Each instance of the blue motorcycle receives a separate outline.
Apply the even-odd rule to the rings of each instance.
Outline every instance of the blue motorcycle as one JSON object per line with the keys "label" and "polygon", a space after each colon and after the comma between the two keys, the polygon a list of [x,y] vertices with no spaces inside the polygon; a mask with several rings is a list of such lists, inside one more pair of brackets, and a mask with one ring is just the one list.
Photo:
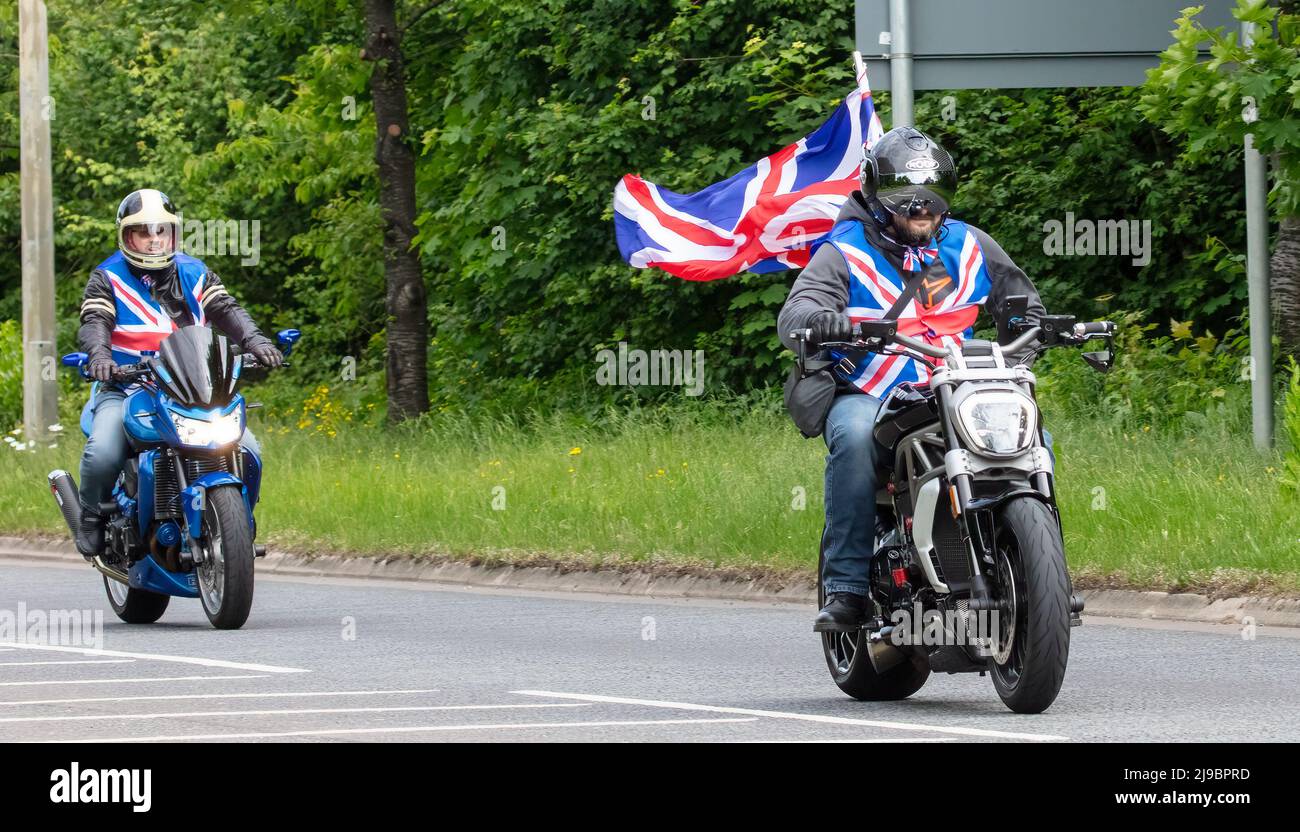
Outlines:
{"label": "blue motorcycle", "polygon": [[[218,629],[237,629],[246,622],[253,601],[254,559],[265,554],[265,548],[256,544],[255,508],[259,498],[262,464],[258,455],[242,445],[248,407],[238,389],[243,371],[258,367],[253,355],[243,354],[223,336],[206,327],[185,327],[164,338],[156,356],[114,370],[114,381],[127,390],[122,414],[131,454],[108,502],[99,506],[106,519],[105,551],[92,562],[102,574],[109,602],[117,616],[127,623],[153,623],[161,617],[173,596],[200,599],[210,623]],[[74,537],[82,514],[76,485],[70,473],[58,469],[48,475],[49,486]],[[88,378],[86,353],[64,355],[62,362]],[[298,329],[277,333],[286,357],[300,336]],[[96,386],[81,418],[82,432],[89,436]]]}

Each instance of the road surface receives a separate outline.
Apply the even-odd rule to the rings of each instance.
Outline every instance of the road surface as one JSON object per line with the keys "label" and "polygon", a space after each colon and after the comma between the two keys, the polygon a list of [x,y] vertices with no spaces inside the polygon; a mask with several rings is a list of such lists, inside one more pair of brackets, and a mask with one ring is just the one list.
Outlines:
{"label": "road surface", "polygon": [[1249,639],[1235,626],[1171,624],[1085,617],[1085,626],[1073,629],[1068,676],[1054,707],[1040,716],[1013,715],[999,702],[988,677],[935,675],[912,700],[865,704],[843,696],[829,679],[811,623],[814,611],[800,606],[488,590],[364,580],[261,577],[250,622],[238,632],[211,630],[197,600],[175,599],[159,624],[126,626],[112,616],[98,575],[81,564],[0,559],[0,623],[23,613],[28,623],[60,610],[103,611],[101,638],[59,647],[26,643],[22,634],[0,638],[0,741],[148,742],[202,740],[259,741],[899,741],[932,743],[982,741],[1300,741],[1300,632],[1262,627]]}

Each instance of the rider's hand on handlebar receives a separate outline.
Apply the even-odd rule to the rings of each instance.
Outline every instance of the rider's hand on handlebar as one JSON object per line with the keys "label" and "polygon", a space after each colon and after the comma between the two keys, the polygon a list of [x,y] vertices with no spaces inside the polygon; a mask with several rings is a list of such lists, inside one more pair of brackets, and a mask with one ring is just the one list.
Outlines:
{"label": "rider's hand on handlebar", "polygon": [[830,310],[823,310],[814,314],[809,322],[812,340],[819,344],[826,342],[847,341],[852,337],[852,323],[846,314]]}
{"label": "rider's hand on handlebar", "polygon": [[251,346],[248,352],[254,356],[261,367],[270,368],[277,368],[283,365],[284,361],[283,354],[276,348],[268,342]]}
{"label": "rider's hand on handlebar", "polygon": [[88,374],[95,380],[102,383],[112,382],[115,365],[112,359],[98,358],[90,361],[88,367]]}

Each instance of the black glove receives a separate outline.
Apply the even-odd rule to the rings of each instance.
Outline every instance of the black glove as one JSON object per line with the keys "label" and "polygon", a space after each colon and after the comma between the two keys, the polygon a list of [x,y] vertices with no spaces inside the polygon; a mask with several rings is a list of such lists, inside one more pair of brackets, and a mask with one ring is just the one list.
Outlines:
{"label": "black glove", "polygon": [[849,340],[852,335],[852,323],[846,314],[830,310],[823,310],[814,314],[809,322],[812,339],[817,343]]}
{"label": "black glove", "polygon": [[282,353],[268,341],[262,341],[251,346],[247,351],[251,353],[262,367],[271,368],[277,368],[282,366],[284,359]]}
{"label": "black glove", "polygon": [[111,359],[101,358],[97,358],[90,361],[88,367],[88,372],[93,379],[102,383],[107,383],[112,381],[112,376],[115,365]]}

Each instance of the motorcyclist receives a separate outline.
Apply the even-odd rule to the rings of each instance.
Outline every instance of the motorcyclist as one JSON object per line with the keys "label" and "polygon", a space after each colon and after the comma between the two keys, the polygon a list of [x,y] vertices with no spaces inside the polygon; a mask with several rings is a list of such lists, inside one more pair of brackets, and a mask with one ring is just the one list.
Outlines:
{"label": "motorcyclist", "polygon": [[[949,217],[958,182],[956,168],[949,154],[927,135],[911,127],[890,130],[865,152],[858,190],[845,202],[830,233],[816,244],[810,261],[797,278],[777,319],[781,337],[787,346],[797,350],[794,332],[809,329],[815,343],[849,340],[855,322],[882,319],[918,271],[914,296],[897,316],[900,332],[940,346],[969,337],[980,306],[986,304],[998,327],[999,341],[1005,345],[1015,338],[1007,326],[1004,301],[1010,295],[1028,296],[1027,321],[1035,325],[1045,310],[1035,288],[1025,274],[986,232]],[[905,380],[924,386],[931,376],[924,364],[905,357],[869,355],[849,371],[836,366],[834,392],[822,429],[828,450],[825,478],[824,584],[826,603],[814,622],[816,632],[855,629],[867,617],[869,568],[876,537],[876,444],[871,429],[886,393]]]}
{"label": "motorcyclist", "polygon": [[[115,365],[132,364],[156,353],[163,338],[180,327],[216,325],[266,367],[279,367],[284,357],[228,292],[220,279],[199,260],[177,251],[181,225],[167,196],[156,189],[139,189],[128,194],[119,205],[116,221],[118,249],[91,271],[80,312],[79,344],[88,357],[88,371],[96,382],[92,391],[93,422],[80,465],[81,526],[76,537],[77,550],[89,560],[103,552],[105,521],[99,505],[108,500],[129,451],[122,415],[125,390],[113,380]],[[257,452],[257,442],[251,431],[246,431],[240,444]]]}

